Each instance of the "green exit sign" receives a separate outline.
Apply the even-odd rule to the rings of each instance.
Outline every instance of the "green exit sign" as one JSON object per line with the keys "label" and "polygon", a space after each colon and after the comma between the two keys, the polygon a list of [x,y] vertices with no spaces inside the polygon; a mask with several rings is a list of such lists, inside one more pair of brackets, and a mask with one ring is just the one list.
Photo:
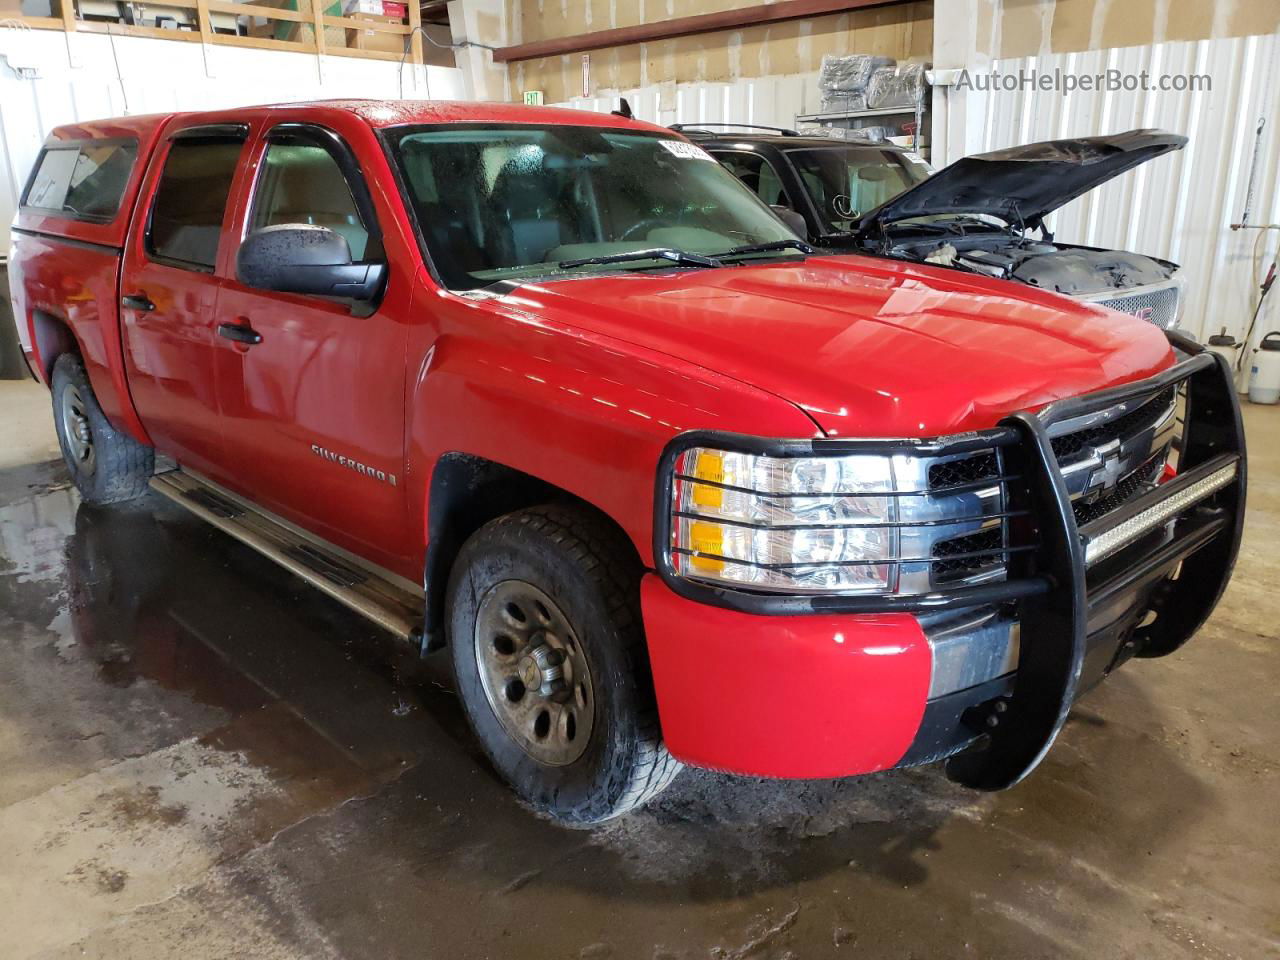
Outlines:
{"label": "green exit sign", "polygon": [[525,105],[532,106],[541,106],[544,102],[544,98],[543,91],[539,90],[532,90],[530,91],[525,91],[523,95],[523,101]]}

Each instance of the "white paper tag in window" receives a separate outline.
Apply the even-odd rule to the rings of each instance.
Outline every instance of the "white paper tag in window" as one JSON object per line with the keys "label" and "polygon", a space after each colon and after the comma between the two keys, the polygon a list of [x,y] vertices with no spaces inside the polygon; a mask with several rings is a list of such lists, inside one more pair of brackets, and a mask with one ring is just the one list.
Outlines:
{"label": "white paper tag in window", "polygon": [[904,155],[910,162],[918,164],[926,168],[930,173],[934,172],[932,166],[920,156],[916,153],[911,151],[904,151]]}
{"label": "white paper tag in window", "polygon": [[689,142],[663,139],[658,141],[668,152],[677,157],[684,159],[696,159],[716,162],[712,156],[700,147]]}

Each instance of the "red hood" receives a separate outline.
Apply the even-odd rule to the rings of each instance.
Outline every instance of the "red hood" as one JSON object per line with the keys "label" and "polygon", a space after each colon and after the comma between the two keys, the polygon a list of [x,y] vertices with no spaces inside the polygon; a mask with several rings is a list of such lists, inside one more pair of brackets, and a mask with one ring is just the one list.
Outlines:
{"label": "red hood", "polygon": [[811,258],[802,263],[573,279],[523,286],[516,292],[521,308],[546,318],[679,357],[773,393],[803,408],[829,436],[927,436],[990,427],[1009,412],[1037,408],[1051,401],[1150,376],[1173,363],[1173,354],[1161,330],[1135,318],[1012,283],[861,256]]}

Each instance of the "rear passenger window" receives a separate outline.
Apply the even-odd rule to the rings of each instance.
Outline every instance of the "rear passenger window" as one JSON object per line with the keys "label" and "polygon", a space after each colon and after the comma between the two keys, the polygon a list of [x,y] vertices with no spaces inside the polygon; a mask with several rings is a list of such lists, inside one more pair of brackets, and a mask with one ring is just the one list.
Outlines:
{"label": "rear passenger window", "polygon": [[88,143],[48,148],[41,154],[24,201],[24,206],[55,212],[69,218],[93,221],[111,220],[117,212],[136,159],[137,149],[136,141]]}
{"label": "rear passenger window", "polygon": [[244,141],[238,138],[178,139],[172,143],[155,193],[146,242],[147,252],[154,258],[192,269],[211,271],[215,264],[222,224],[230,190]]}

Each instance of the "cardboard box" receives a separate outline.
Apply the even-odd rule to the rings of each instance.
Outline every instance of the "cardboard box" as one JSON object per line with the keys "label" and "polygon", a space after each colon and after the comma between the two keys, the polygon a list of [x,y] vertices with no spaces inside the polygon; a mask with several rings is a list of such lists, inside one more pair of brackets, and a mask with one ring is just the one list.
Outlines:
{"label": "cardboard box", "polygon": [[[347,31],[347,45],[354,49],[385,52],[401,55],[405,52],[406,35],[377,31],[352,29]],[[382,15],[352,13],[352,20],[400,24],[404,22],[401,18]]]}

